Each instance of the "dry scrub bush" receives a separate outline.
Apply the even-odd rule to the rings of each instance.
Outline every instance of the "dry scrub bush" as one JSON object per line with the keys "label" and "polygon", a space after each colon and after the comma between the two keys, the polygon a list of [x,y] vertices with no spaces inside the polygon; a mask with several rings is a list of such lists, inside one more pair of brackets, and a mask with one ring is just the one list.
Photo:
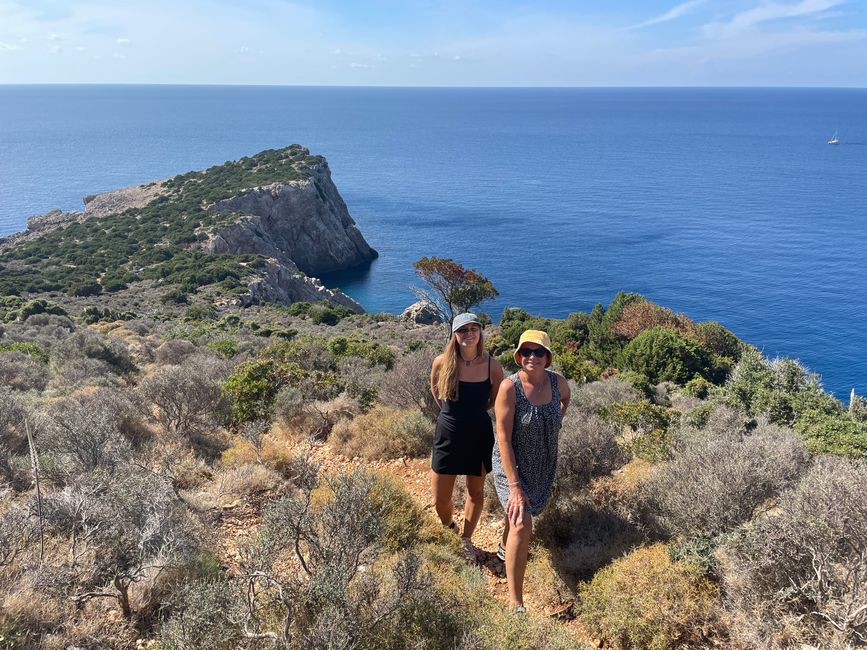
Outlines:
{"label": "dry scrub bush", "polygon": [[582,414],[596,414],[604,407],[614,403],[637,402],[643,399],[644,395],[630,384],[613,377],[607,379],[572,387],[572,395],[571,406],[573,411],[578,411]]}
{"label": "dry scrub bush", "polygon": [[386,373],[382,381],[379,392],[379,399],[384,405],[402,409],[417,408],[431,421],[435,421],[439,412],[439,408],[434,400],[430,390],[430,368],[437,353],[427,348],[421,348],[399,359],[392,370]]}
{"label": "dry scrub bush", "polygon": [[346,395],[342,395],[326,401],[309,399],[300,387],[289,386],[280,390],[275,399],[274,409],[276,422],[291,440],[302,440],[311,438],[322,439],[327,438],[338,421],[355,417],[360,412],[357,402]]}
{"label": "dry scrub bush", "polygon": [[248,463],[221,471],[215,475],[209,490],[217,495],[218,500],[229,498],[243,498],[274,490],[281,483],[281,477],[271,469],[259,463]]}
{"label": "dry scrub bush", "polygon": [[46,476],[60,483],[69,483],[83,473],[91,472],[99,468],[109,472],[131,456],[131,446],[122,435],[118,427],[119,422],[109,401],[103,399],[101,391],[81,393],[49,404],[38,441]]}
{"label": "dry scrub bush", "polygon": [[593,635],[602,638],[607,646],[621,649],[662,650],[692,643],[707,647],[706,638],[713,627],[718,608],[716,587],[701,576],[701,572],[689,563],[673,563],[664,544],[658,544],[638,549],[614,562],[594,576],[593,580],[580,588],[580,615],[583,623]]}
{"label": "dry scrub bush", "polygon": [[213,457],[225,448],[225,441],[217,429],[228,420],[228,401],[221,385],[228,373],[228,366],[223,360],[211,355],[199,354],[190,357],[181,365],[170,365],[159,368],[142,382],[138,391],[145,412],[156,420],[166,432],[186,437],[197,451],[205,457]]}
{"label": "dry scrub bush", "polygon": [[807,467],[809,455],[800,439],[789,431],[769,425],[743,436],[738,430],[707,431],[705,435],[685,439],[676,446],[671,462],[659,466],[646,483],[644,490],[652,517],[662,529],[670,534],[684,538],[705,536],[709,537],[730,531],[751,518],[756,508],[792,484]]}
{"label": "dry scrub bush", "polygon": [[594,477],[605,475],[623,466],[628,460],[627,454],[622,450],[616,439],[621,429],[615,424],[603,420],[596,415],[568,413],[564,420],[560,434],[556,477],[555,482],[555,494],[566,496],[577,494],[580,490],[587,486]]}
{"label": "dry scrub bush", "polygon": [[234,593],[237,585],[221,579],[203,579],[185,583],[172,597],[171,617],[161,626],[159,638],[162,650],[198,650],[203,648],[218,650],[238,648],[242,636],[237,623],[241,615],[238,594]]}
{"label": "dry scrub bush", "polygon": [[155,350],[154,355],[155,362],[160,365],[180,365],[189,357],[197,353],[198,349],[193,343],[185,339],[170,339],[162,344]]}
{"label": "dry scrub bush", "polygon": [[263,524],[254,542],[244,550],[240,578],[244,596],[243,634],[248,638],[267,638],[280,647],[336,648],[375,647],[379,631],[404,607],[410,606],[416,598],[429,591],[429,584],[416,554],[410,551],[396,558],[383,558],[382,535],[385,530],[384,504],[376,499],[376,478],[358,471],[326,478],[320,486],[315,466],[299,466],[298,492],[272,502],[263,511]]}
{"label": "dry scrub bush", "polygon": [[16,351],[0,352],[0,385],[6,386],[17,391],[26,391],[33,390],[40,391],[44,390],[48,383],[49,375],[46,364],[22,352]]}
{"label": "dry scrub bush", "polygon": [[54,373],[51,385],[61,391],[87,384],[109,385],[129,376],[135,369],[126,345],[119,340],[104,336],[88,328],[82,328],[52,347],[50,355],[50,365]]}
{"label": "dry scrub bush", "polygon": [[562,498],[550,504],[534,524],[534,532],[545,546],[550,549],[553,565],[571,589],[578,581],[588,579],[602,567],[646,540],[645,532],[638,527],[616,507],[595,502],[587,492],[566,499]]}
{"label": "dry scrub bush", "polygon": [[344,420],[334,427],[330,438],[337,452],[349,457],[361,456],[370,459],[389,459],[405,457],[418,457],[429,453],[433,439],[433,424],[416,411],[405,411],[377,405],[373,410],[350,421]]}
{"label": "dry scrub bush", "polygon": [[73,616],[73,605],[69,601],[46,594],[44,590],[34,586],[27,580],[6,584],[0,592],[0,647],[12,649],[45,648],[43,641],[46,634],[58,629]]}
{"label": "dry scrub bush", "polygon": [[867,470],[867,463],[824,455],[819,458],[799,484],[781,497],[779,507],[741,530],[721,552],[728,598],[739,610],[750,613],[733,632],[748,644],[758,640],[760,635],[768,635],[774,646],[783,647],[785,636],[798,635],[800,642],[840,648],[867,643]]}
{"label": "dry scrub bush", "polygon": [[[130,594],[132,585],[150,578],[171,567],[183,567],[195,559],[203,532],[169,484],[151,472],[109,475],[97,470],[46,498],[44,506],[46,523],[51,533],[66,541],[69,565],[64,569],[74,577],[69,587],[76,592],[70,595],[79,606],[94,598],[112,598],[117,600],[125,617],[129,618],[134,614]],[[83,569],[77,562],[86,556],[90,558],[87,572],[80,574]]]}

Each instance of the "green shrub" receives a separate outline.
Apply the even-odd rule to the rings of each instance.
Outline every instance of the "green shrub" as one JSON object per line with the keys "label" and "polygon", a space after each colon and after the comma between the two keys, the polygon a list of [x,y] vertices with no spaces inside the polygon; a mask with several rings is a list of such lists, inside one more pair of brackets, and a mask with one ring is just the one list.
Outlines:
{"label": "green shrub", "polygon": [[632,434],[626,440],[624,444],[634,455],[647,460],[656,461],[665,458],[669,453],[668,430],[671,423],[671,416],[668,410],[660,406],[652,404],[648,401],[611,404],[601,408],[599,414],[603,420],[614,423],[622,427],[628,427]]}
{"label": "green shrub", "polygon": [[606,644],[618,649],[663,650],[690,643],[705,645],[702,632],[712,624],[717,614],[717,588],[702,576],[701,571],[691,564],[672,562],[666,547],[660,543],[652,546],[638,549],[598,572],[591,582],[581,586],[579,591],[581,620],[594,636],[602,638]]}
{"label": "green shrub", "polygon": [[210,321],[216,319],[216,310],[212,305],[198,304],[189,307],[185,313],[184,319],[188,321]]}
{"label": "green shrub", "polygon": [[377,365],[382,365],[388,370],[392,370],[395,360],[395,354],[388,346],[360,337],[353,337],[337,336],[328,340],[326,345],[328,350],[336,357],[359,357],[368,360]]}
{"label": "green shrub", "polygon": [[803,415],[795,426],[795,430],[803,437],[808,449],[812,452],[818,454],[827,453],[854,458],[867,458],[867,422],[852,419],[848,414],[828,415],[820,412],[810,411]]}
{"label": "green shrub", "polygon": [[49,359],[49,353],[37,344],[30,342],[16,342],[6,343],[0,342],[0,352],[13,352],[15,351],[23,353],[44,363],[47,363]]}
{"label": "green shrub", "polygon": [[706,399],[713,385],[713,384],[703,377],[699,376],[692,379],[686,383],[682,391],[685,396],[698,398],[701,399]]}
{"label": "green shrub", "polygon": [[207,345],[207,347],[213,350],[226,359],[230,359],[234,357],[238,354],[238,343],[237,339],[227,338],[218,340],[210,341]]}
{"label": "green shrub", "polygon": [[693,342],[683,337],[675,330],[662,327],[656,327],[642,332],[623,349],[619,356],[618,368],[635,371],[646,376],[653,385],[665,381],[673,381],[681,386],[697,375],[702,375],[707,372],[709,360],[706,352]]}

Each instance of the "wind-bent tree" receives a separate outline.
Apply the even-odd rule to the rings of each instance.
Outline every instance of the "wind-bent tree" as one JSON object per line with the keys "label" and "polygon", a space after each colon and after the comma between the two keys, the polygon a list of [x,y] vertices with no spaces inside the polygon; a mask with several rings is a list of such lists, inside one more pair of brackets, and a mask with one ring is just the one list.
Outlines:
{"label": "wind-bent tree", "polygon": [[413,263],[417,275],[430,287],[430,292],[423,289],[413,289],[420,297],[435,306],[445,322],[450,323],[456,314],[470,310],[484,301],[500,295],[489,279],[472,269],[468,269],[448,258],[424,257]]}

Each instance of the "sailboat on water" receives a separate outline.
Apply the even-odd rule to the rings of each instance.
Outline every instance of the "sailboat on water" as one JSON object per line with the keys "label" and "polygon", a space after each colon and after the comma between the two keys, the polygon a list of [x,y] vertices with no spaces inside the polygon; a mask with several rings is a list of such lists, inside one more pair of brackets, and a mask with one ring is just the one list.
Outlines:
{"label": "sailboat on water", "polygon": [[828,144],[833,145],[839,145],[840,141],[838,137],[838,133],[836,130],[834,134],[832,137],[828,142]]}

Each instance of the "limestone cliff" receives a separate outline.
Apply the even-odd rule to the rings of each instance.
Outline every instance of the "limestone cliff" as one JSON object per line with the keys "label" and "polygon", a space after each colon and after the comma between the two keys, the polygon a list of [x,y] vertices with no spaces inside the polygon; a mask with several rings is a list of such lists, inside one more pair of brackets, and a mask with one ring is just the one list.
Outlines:
{"label": "limestone cliff", "polygon": [[205,250],[214,253],[240,254],[245,253],[259,253],[285,264],[292,263],[305,274],[316,274],[349,268],[365,263],[375,258],[378,254],[367,243],[351,217],[343,200],[333,183],[327,163],[323,161],[309,168],[310,178],[274,184],[249,190],[237,196],[214,203],[209,209],[214,212],[234,213],[240,216],[232,223],[213,230],[204,244]]}

